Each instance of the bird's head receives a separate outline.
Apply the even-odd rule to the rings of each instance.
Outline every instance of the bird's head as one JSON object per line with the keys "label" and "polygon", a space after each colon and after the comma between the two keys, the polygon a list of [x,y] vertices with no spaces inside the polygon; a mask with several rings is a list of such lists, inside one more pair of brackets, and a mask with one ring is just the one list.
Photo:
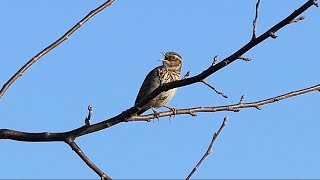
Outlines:
{"label": "bird's head", "polygon": [[163,66],[170,70],[176,70],[181,68],[182,62],[182,58],[178,53],[174,52],[167,52],[162,55],[164,55],[164,59],[160,60],[163,62]]}

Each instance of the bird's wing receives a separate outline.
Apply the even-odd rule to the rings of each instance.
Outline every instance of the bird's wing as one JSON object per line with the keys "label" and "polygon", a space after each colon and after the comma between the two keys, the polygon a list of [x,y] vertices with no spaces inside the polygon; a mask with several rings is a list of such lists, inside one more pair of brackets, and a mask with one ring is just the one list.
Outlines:
{"label": "bird's wing", "polygon": [[153,70],[149,72],[141,86],[138,94],[136,98],[135,103],[136,104],[140,102],[148,95],[160,85],[159,72],[159,71],[161,68],[161,66],[154,68]]}

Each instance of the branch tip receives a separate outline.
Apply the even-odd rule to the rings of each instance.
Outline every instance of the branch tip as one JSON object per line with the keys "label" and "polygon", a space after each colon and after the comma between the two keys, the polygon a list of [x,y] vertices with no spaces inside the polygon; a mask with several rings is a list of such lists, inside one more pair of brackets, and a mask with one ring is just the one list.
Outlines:
{"label": "branch tip", "polygon": [[313,0],[313,4],[317,7],[319,7],[317,0]]}
{"label": "branch tip", "polygon": [[253,60],[250,58],[248,58],[240,56],[237,58],[239,59],[247,62]]}
{"label": "branch tip", "polygon": [[256,109],[261,110],[261,107],[257,105],[258,106],[254,106]]}
{"label": "branch tip", "polygon": [[242,95],[240,99],[238,104],[243,104],[244,99],[244,95]]}
{"label": "branch tip", "polygon": [[215,57],[214,55],[213,61],[211,66],[215,65],[218,60],[218,55],[216,55]]}
{"label": "branch tip", "polygon": [[189,114],[192,116],[196,116],[198,115],[194,113],[190,110],[189,109]]}
{"label": "branch tip", "polygon": [[271,38],[276,39],[278,37],[277,34],[276,36],[274,32],[270,32],[270,34],[269,34]]}
{"label": "branch tip", "polygon": [[86,118],[85,119],[85,124],[86,126],[90,126],[90,122],[92,114],[93,108],[91,105],[88,105],[87,111],[88,109],[88,114]]}
{"label": "branch tip", "polygon": [[185,79],[190,76],[190,71],[188,71],[183,77],[182,79]]}

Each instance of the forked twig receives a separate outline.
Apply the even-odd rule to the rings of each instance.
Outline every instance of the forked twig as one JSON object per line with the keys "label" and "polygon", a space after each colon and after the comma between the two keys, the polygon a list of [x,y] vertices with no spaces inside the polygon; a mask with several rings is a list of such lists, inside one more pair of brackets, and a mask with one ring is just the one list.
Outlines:
{"label": "forked twig", "polygon": [[36,55],[30,60],[13,75],[3,86],[0,91],[0,100],[11,85],[31,66],[46,54],[52,50],[66,40],[77,30],[91,18],[95,15],[100,12],[107,7],[111,5],[114,1],[115,0],[108,0],[108,1],[104,3],[97,8],[93,10],[69,30],[62,36],[60,38],[44,49]]}
{"label": "forked twig", "polygon": [[219,129],[216,133],[214,133],[210,144],[207,150],[200,160],[197,164],[189,174],[186,179],[190,179],[192,175],[196,172],[199,167],[206,158],[207,157],[211,154],[212,148],[215,142],[215,141],[224,127],[225,127],[227,121],[227,117],[225,117]]}

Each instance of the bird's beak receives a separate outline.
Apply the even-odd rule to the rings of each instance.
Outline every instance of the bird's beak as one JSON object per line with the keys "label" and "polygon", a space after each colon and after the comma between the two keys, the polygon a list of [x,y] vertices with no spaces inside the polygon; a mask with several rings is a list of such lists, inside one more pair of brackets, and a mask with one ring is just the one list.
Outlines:
{"label": "bird's beak", "polygon": [[164,62],[169,60],[164,59],[159,59],[158,61]]}

